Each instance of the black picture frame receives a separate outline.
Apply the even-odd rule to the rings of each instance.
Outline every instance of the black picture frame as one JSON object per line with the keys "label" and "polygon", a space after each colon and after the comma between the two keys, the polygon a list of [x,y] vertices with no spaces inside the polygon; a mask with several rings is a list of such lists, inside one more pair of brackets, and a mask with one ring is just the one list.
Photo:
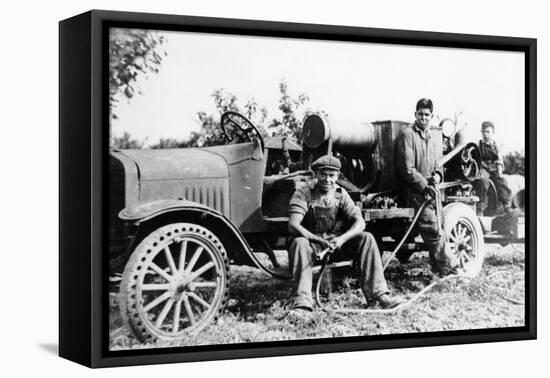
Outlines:
{"label": "black picture frame", "polygon": [[[534,339],[537,333],[536,302],[536,141],[537,39],[507,37],[305,24],[92,10],[59,23],[59,83],[60,171],[59,350],[60,356],[90,367],[101,367],[288,355],[427,346]],[[107,269],[104,250],[107,250],[106,223],[108,128],[104,126],[108,120],[108,63],[106,49],[108,42],[108,28],[112,26],[209,33],[347,41],[524,52],[525,56],[525,125],[528,192],[526,196],[526,250],[525,270],[526,276],[525,327],[361,337],[288,341],[282,342],[119,351],[113,352],[107,349],[107,330],[108,318],[105,274]]]}

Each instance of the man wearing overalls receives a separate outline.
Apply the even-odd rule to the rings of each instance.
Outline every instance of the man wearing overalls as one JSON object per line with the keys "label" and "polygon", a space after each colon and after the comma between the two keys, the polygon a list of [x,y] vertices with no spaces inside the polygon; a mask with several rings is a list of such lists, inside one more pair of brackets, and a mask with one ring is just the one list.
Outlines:
{"label": "man wearing overalls", "polygon": [[[360,271],[360,285],[367,301],[378,301],[383,308],[391,308],[401,303],[401,299],[389,297],[389,292],[383,272],[381,257],[373,235],[364,231],[365,225],[360,209],[355,205],[347,192],[336,184],[341,168],[340,160],[330,155],[325,155],[315,161],[312,165],[316,177],[314,181],[296,189],[289,203],[289,231],[294,238],[289,248],[289,264],[292,276],[298,282],[294,298],[294,308],[309,311],[313,310],[312,291],[312,268],[315,255],[326,249],[333,251],[337,250],[355,259]],[[337,226],[342,221],[346,222],[347,231],[340,233]]]}

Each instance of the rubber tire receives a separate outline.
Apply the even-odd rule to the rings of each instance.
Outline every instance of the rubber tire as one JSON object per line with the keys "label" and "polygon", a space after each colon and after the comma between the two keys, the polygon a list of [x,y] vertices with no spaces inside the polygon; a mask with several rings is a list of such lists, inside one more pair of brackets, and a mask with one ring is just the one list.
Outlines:
{"label": "rubber tire", "polygon": [[[198,333],[211,323],[216,320],[227,304],[229,292],[229,262],[225,248],[218,238],[206,228],[192,223],[174,223],[162,226],[147,235],[138,245],[130,257],[125,267],[120,286],[119,297],[119,307],[123,322],[137,339],[143,342],[152,342],[158,339],[172,341],[176,341]],[[145,319],[141,309],[142,305],[138,302],[139,284],[146,270],[145,266],[157,256],[151,252],[154,248],[158,248],[160,254],[162,247],[153,246],[168,244],[174,239],[182,236],[195,238],[207,246],[215,257],[222,271],[217,273],[222,274],[224,285],[220,288],[221,292],[204,317],[188,331],[177,332],[177,337],[172,337],[155,328],[148,319]]]}
{"label": "rubber tire", "polygon": [[[485,255],[484,240],[484,236],[481,225],[473,209],[467,205],[460,203],[450,203],[444,207],[444,230],[446,238],[444,252],[446,261],[458,261],[458,265],[444,267],[452,270],[458,267],[458,272],[467,276],[472,277],[476,276],[481,270]],[[453,249],[450,243],[452,230],[459,222],[466,227],[472,238],[472,250],[468,255],[474,259],[464,264],[457,258]]]}

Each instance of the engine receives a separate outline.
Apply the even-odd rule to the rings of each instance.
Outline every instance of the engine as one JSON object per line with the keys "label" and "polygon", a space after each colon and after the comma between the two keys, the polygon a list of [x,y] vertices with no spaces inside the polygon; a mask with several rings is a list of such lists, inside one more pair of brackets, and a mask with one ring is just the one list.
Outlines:
{"label": "engine", "polygon": [[[395,143],[404,127],[410,125],[405,122],[389,120],[370,123],[366,122],[344,122],[332,119],[321,114],[311,114],[305,117],[303,124],[303,161],[304,167],[309,168],[315,159],[326,154],[332,154],[340,159],[342,166],[342,184],[348,191],[366,194],[370,193],[391,192],[396,190],[398,186],[398,180],[395,164]],[[472,143],[456,143],[453,138],[452,147],[448,149],[450,136],[444,137],[441,126],[431,128],[432,136],[437,144],[439,166],[443,172],[445,181],[467,182],[475,180],[478,176],[481,165],[481,158],[478,147]]]}

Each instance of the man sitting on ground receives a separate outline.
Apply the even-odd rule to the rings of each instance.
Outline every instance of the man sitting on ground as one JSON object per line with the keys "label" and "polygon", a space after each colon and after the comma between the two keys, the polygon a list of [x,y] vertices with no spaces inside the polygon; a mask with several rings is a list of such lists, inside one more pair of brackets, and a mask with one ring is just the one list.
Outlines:
{"label": "man sitting on ground", "polygon": [[[364,231],[365,225],[360,209],[355,205],[347,192],[336,184],[341,168],[340,160],[330,155],[324,155],[312,164],[316,179],[304,186],[298,188],[291,198],[289,206],[289,231],[294,237],[289,249],[290,268],[297,285],[294,298],[294,308],[309,311],[313,310],[312,291],[312,268],[315,255],[325,250],[338,251],[354,258],[360,270],[360,286],[368,303],[376,301],[384,308],[392,308],[401,303],[402,299],[389,297],[389,291],[384,276],[380,252],[372,234]],[[349,226],[343,233],[338,233],[336,226],[339,220],[346,221]]]}

